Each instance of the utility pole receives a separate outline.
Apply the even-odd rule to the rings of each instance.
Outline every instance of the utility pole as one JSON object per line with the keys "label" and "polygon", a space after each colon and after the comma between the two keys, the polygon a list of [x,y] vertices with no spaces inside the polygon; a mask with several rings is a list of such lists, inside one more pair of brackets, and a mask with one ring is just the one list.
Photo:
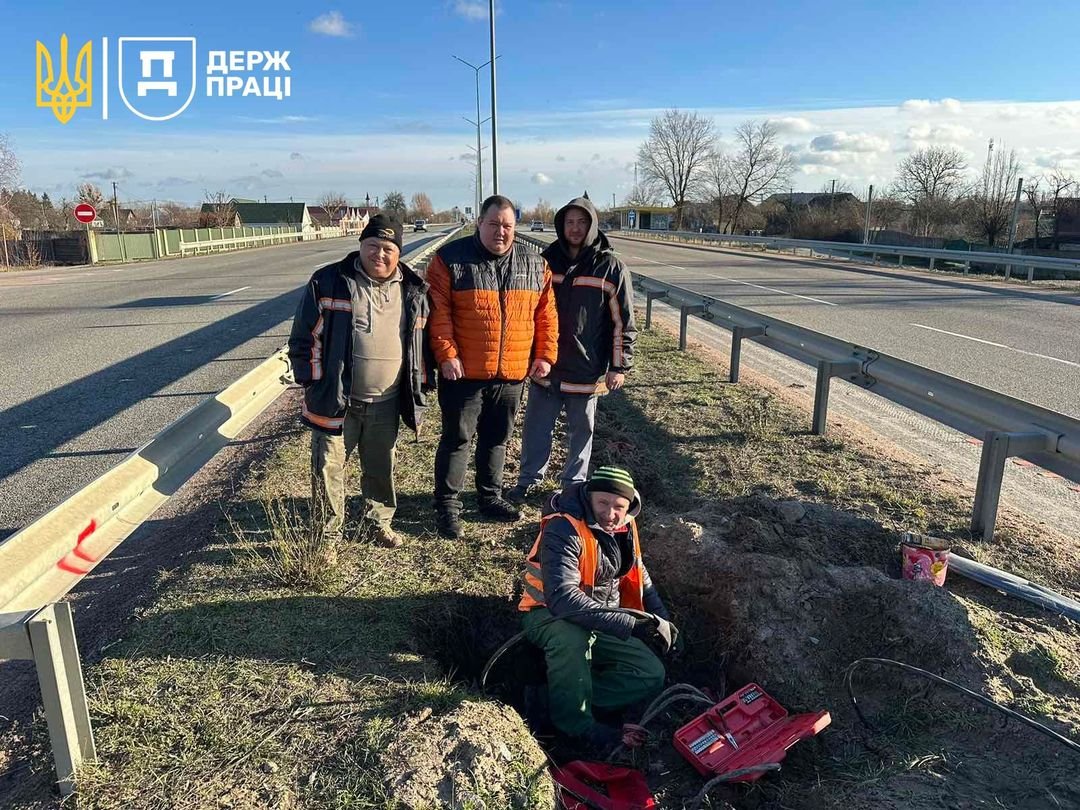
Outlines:
{"label": "utility pole", "polygon": [[492,174],[493,194],[499,194],[498,181],[497,127],[496,80],[495,24],[495,0],[489,0],[490,36],[490,51],[489,58],[491,82],[491,92]]}
{"label": "utility pole", "polygon": [[114,223],[117,232],[117,236],[121,261],[126,261],[126,255],[125,244],[119,218],[118,212],[117,181],[112,181],[113,193],[113,201]]}
{"label": "utility pole", "polygon": [[[1021,177],[1018,181],[1014,202],[1009,231],[1007,253],[1012,254],[1014,247],[1017,226],[1020,201],[1023,185],[1023,178]],[[1011,276],[1012,266],[1008,265],[1006,271],[1006,280]],[[1033,273],[1033,269],[1029,267],[1029,275]]]}
{"label": "utility pole", "polygon": [[868,191],[866,206],[864,225],[863,244],[869,244],[870,220],[874,186],[871,184]]}
{"label": "utility pole", "polygon": [[829,207],[830,213],[831,215],[834,209],[835,191],[836,179],[834,179],[830,182],[832,183],[830,197],[830,205]]}
{"label": "utility pole", "polygon": [[153,199],[151,207],[152,215],[152,219],[153,229],[156,231],[158,227],[158,224],[156,208],[156,199]]}

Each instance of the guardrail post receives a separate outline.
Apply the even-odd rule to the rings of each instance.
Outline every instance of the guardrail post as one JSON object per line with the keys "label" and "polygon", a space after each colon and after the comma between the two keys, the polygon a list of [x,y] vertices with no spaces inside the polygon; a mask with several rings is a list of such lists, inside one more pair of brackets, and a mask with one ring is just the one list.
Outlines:
{"label": "guardrail post", "polygon": [[691,314],[697,314],[705,311],[705,306],[701,304],[680,304],[680,323],[679,346],[679,351],[685,351],[687,344],[688,319]]}
{"label": "guardrail post", "polygon": [[980,534],[985,541],[992,540],[996,521],[1005,463],[1009,457],[1042,450],[1052,449],[1053,437],[1047,434],[1035,432],[1025,433],[1012,433],[988,429],[984,436],[972,516],[971,527],[972,534]]}
{"label": "guardrail post", "polygon": [[73,793],[76,771],[83,761],[96,759],[96,754],[84,684],[74,631],[70,604],[56,603],[44,607],[26,622],[32,657],[41,691],[60,792],[65,797]]}
{"label": "guardrail post", "polygon": [[729,379],[729,383],[738,383],[741,357],[741,346],[743,338],[750,338],[766,334],[766,328],[759,326],[736,326],[732,328]]}
{"label": "guardrail post", "polygon": [[815,389],[815,398],[812,422],[812,434],[817,435],[826,435],[828,401],[832,377],[849,372],[858,372],[861,368],[861,362],[854,360],[818,360],[817,365],[817,375]]}
{"label": "guardrail post", "polygon": [[645,329],[651,329],[653,300],[657,298],[666,298],[667,293],[663,291],[646,288],[646,308]]}
{"label": "guardrail post", "polygon": [[1033,282],[1034,269],[1034,265],[1029,265],[1027,269],[1027,282]]}
{"label": "guardrail post", "polygon": [[900,268],[904,267],[904,255],[899,253],[898,258],[898,267],[901,267]]}
{"label": "guardrail post", "polygon": [[936,257],[931,257],[929,263],[929,267],[928,269],[932,271],[935,269]]}

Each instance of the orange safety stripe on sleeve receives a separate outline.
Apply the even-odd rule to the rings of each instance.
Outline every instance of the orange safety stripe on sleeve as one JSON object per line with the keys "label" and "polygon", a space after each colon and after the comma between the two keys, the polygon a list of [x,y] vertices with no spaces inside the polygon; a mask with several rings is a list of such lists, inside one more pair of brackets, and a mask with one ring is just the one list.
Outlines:
{"label": "orange safety stripe on sleeve", "polygon": [[623,346],[623,329],[622,316],[617,298],[613,294],[609,297],[608,302],[613,324],[612,347],[612,366],[616,368],[622,368],[624,359]]}
{"label": "orange safety stripe on sleeve", "polygon": [[608,295],[613,295],[615,291],[615,285],[611,282],[604,279],[589,276],[575,277],[571,286],[585,286],[594,287],[602,290]]}
{"label": "orange safety stripe on sleeve", "polygon": [[324,322],[321,312],[311,332],[313,340],[310,351],[311,377],[313,381],[322,379],[323,376],[321,363],[322,351],[322,342],[321,338]]}

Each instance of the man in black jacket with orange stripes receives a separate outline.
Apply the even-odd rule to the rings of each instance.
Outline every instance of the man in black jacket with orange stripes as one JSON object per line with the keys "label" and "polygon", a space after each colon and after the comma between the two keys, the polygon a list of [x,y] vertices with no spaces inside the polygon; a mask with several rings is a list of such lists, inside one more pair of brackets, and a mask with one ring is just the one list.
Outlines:
{"label": "man in black jacket with orange stripes", "polygon": [[631,276],[598,226],[598,213],[588,197],[575,198],[555,214],[556,240],[542,253],[551,268],[559,322],[558,360],[547,378],[531,382],[523,432],[521,466],[517,485],[507,492],[506,499],[520,503],[528,499],[546,474],[550,459],[554,427],[560,411],[566,411],[568,442],[567,460],[561,475],[561,489],[587,479],[593,440],[597,395],[603,391],[619,391],[632,362],[636,334]]}

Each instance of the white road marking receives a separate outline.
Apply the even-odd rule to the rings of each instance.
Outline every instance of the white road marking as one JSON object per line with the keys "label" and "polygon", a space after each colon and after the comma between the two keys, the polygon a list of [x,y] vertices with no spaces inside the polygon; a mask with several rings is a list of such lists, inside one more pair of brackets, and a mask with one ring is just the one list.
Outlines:
{"label": "white road marking", "polygon": [[32,424],[29,424],[25,425],[21,425],[20,428],[25,430],[34,429],[36,428],[36,425]]}
{"label": "white road marking", "polygon": [[250,285],[240,288],[213,296],[211,300],[215,301],[230,295],[246,290],[251,288]]}
{"label": "white road marking", "polygon": [[661,262],[638,256],[630,256],[631,259],[636,259],[671,268],[688,272],[694,272],[718,279],[780,294],[794,297],[830,306],[840,306],[836,303],[827,301],[778,289],[752,283],[703,271],[697,270],[691,271],[686,268]]}
{"label": "white road marking", "polygon": [[1012,351],[1025,355],[1058,362],[1073,367],[1080,368],[1080,363],[1038,353],[1031,352],[995,342],[937,328],[917,323],[909,323],[910,326],[924,329],[955,337],[964,339],[998,348],[1006,349]]}

